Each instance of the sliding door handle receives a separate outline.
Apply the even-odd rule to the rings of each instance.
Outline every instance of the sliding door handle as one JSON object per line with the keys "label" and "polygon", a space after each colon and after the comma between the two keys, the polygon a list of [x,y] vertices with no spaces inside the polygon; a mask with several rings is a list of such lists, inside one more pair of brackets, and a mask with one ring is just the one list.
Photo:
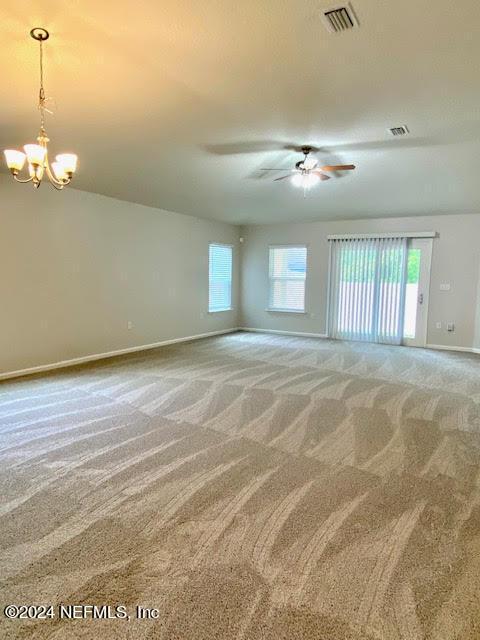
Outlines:
{"label": "sliding door handle", "polygon": [[419,304],[423,304],[424,300],[424,294],[422,293],[420,293],[418,297],[418,302]]}

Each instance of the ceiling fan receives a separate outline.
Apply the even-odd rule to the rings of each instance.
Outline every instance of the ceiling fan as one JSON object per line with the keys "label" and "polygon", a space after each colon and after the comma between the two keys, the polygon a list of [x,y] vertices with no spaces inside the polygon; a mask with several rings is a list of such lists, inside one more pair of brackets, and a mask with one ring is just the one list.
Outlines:
{"label": "ceiling fan", "polygon": [[[281,181],[290,178],[293,185],[299,187],[303,187],[304,192],[317,184],[321,181],[325,181],[331,178],[326,172],[332,172],[354,170],[356,166],[352,164],[344,165],[330,165],[318,166],[318,161],[314,158],[309,156],[312,150],[311,146],[303,146],[301,150],[304,155],[303,159],[297,162],[289,174],[274,179],[274,181]],[[282,169],[276,169],[269,168],[265,169],[260,169],[260,171],[279,171]]]}

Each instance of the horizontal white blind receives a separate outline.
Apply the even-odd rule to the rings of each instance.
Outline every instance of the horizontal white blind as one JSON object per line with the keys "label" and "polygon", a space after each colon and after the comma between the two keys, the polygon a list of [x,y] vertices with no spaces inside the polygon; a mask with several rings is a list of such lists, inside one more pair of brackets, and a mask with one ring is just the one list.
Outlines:
{"label": "horizontal white blind", "polygon": [[229,310],[232,308],[232,247],[228,245],[216,244],[209,244],[209,312],[215,312]]}
{"label": "horizontal white blind", "polygon": [[407,238],[361,238],[346,240],[331,240],[329,319],[329,335],[335,338],[397,344],[401,344],[403,332],[406,280],[407,248]]}
{"label": "horizontal white blind", "polygon": [[307,250],[306,246],[278,246],[269,248],[269,309],[281,311],[293,311],[302,312],[305,308],[305,288],[306,272]]}

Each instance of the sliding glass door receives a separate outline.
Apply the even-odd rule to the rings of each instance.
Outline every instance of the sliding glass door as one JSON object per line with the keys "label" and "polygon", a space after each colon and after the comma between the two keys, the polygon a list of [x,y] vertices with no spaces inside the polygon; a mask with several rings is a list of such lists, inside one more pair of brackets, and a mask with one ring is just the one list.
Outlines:
{"label": "sliding glass door", "polygon": [[407,271],[404,322],[404,338],[403,343],[409,346],[425,347],[427,340],[427,324],[432,246],[432,238],[412,238],[408,244]]}
{"label": "sliding glass door", "polygon": [[358,340],[391,344],[401,344],[406,340],[416,345],[425,340],[426,316],[422,313],[426,306],[427,288],[422,283],[425,279],[421,265],[427,262],[427,252],[422,243],[431,244],[431,240],[409,240],[405,237],[369,237],[363,238],[343,238],[330,241],[329,322],[329,335],[335,339]]}

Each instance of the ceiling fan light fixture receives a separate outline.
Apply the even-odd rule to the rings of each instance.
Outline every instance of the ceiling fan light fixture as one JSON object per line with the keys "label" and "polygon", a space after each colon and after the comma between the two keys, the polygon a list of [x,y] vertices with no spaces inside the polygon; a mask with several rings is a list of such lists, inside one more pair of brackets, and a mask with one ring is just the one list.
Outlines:
{"label": "ceiling fan light fixture", "polygon": [[[304,145],[301,149],[304,157],[296,163],[291,173],[275,178],[274,182],[284,181],[290,179],[293,186],[303,189],[305,197],[306,191],[317,185],[321,181],[326,181],[331,178],[326,172],[348,171],[355,169],[355,165],[351,164],[347,165],[329,165],[319,166],[318,160],[310,156],[313,147]],[[261,171],[279,171],[279,169],[266,168]]]}
{"label": "ceiling fan light fixture", "polygon": [[304,177],[304,185],[306,189],[312,188],[320,182],[320,178],[317,174],[313,173],[307,173]]}
{"label": "ceiling fan light fixture", "polygon": [[316,185],[320,182],[320,178],[317,174],[308,172],[301,174],[298,173],[293,175],[291,180],[293,185],[305,189],[310,189]]}
{"label": "ceiling fan light fixture", "polygon": [[299,173],[294,173],[296,174],[292,175],[291,180],[292,184],[296,187],[302,187],[303,185],[303,175]]}

